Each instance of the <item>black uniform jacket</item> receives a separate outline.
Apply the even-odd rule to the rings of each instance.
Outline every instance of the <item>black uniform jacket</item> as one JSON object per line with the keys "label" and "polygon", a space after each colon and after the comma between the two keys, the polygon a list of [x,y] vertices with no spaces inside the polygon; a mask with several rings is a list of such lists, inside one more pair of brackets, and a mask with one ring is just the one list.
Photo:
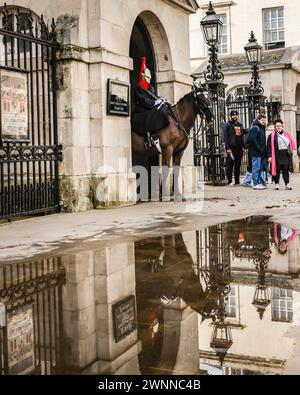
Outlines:
{"label": "black uniform jacket", "polygon": [[159,107],[160,106],[155,106],[155,101],[158,99],[152,86],[149,86],[148,90],[138,84],[136,84],[133,89],[133,104],[131,122],[131,126],[133,131],[140,135],[144,136],[148,132],[153,132],[164,128],[169,125],[168,113],[169,109],[169,105],[165,103]]}

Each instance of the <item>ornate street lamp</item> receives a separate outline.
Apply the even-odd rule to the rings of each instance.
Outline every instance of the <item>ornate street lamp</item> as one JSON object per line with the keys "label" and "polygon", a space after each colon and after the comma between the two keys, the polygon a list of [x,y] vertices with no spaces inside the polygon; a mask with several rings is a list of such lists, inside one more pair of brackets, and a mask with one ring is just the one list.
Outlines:
{"label": "ornate street lamp", "polygon": [[210,0],[206,15],[200,22],[206,44],[209,46],[208,51],[209,57],[207,69],[204,74],[205,82],[212,99],[214,118],[214,123],[208,126],[206,138],[206,146],[203,152],[204,162],[203,164],[206,169],[206,181],[212,183],[213,185],[225,183],[225,150],[223,140],[223,126],[225,123],[226,112],[225,101],[225,90],[226,86],[223,82],[224,78],[218,58],[218,46],[220,43],[221,28],[223,24],[216,14],[212,6],[212,2]]}
{"label": "ornate street lamp", "polygon": [[269,290],[266,283],[266,271],[270,257],[266,257],[262,255],[263,256],[258,256],[255,260],[255,267],[258,274],[258,283],[256,287],[252,304],[256,308],[261,320],[262,320],[265,312],[271,301],[270,297]]}
{"label": "ornate street lamp", "polygon": [[260,112],[260,108],[264,106],[264,102],[265,98],[263,95],[264,91],[260,78],[258,65],[261,61],[261,57],[262,47],[258,44],[253,31],[251,31],[250,39],[247,44],[244,48],[245,50],[248,63],[251,67],[252,72],[252,76],[251,80],[249,84],[248,93],[248,97],[252,106],[250,110],[249,115],[252,119],[249,120],[251,124],[257,112]]}
{"label": "ornate street lamp", "polygon": [[204,37],[207,45],[216,45],[220,43],[221,27],[223,25],[222,21],[218,18],[212,6],[212,2],[210,0],[209,5],[209,7],[206,13],[206,15],[201,22],[201,26],[203,31]]}
{"label": "ornate street lamp", "polygon": [[248,44],[244,47],[249,65],[253,66],[257,66],[260,63],[261,59],[261,55],[262,47],[258,44],[253,31],[251,31],[251,35]]}

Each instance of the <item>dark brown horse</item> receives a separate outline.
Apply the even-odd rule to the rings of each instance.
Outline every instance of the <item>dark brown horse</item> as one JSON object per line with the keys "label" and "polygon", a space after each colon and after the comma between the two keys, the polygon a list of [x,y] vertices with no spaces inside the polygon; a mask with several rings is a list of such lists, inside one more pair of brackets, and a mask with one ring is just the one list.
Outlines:
{"label": "dark brown horse", "polygon": [[[162,190],[166,192],[166,184],[168,179],[169,171],[172,162],[173,166],[180,167],[181,161],[185,150],[189,143],[190,135],[190,131],[195,124],[196,118],[198,114],[205,119],[208,124],[213,121],[213,116],[211,100],[207,92],[202,87],[194,86],[194,90],[183,97],[176,105],[172,106],[170,115],[169,116],[170,124],[165,128],[152,134],[158,136],[162,150],[162,163],[163,169]],[[141,154],[150,157],[158,154],[156,148],[150,149],[145,149],[144,142],[144,138],[136,133],[132,131],[132,148],[135,153]],[[174,184],[173,188],[176,195],[178,194],[178,173],[174,179]]]}

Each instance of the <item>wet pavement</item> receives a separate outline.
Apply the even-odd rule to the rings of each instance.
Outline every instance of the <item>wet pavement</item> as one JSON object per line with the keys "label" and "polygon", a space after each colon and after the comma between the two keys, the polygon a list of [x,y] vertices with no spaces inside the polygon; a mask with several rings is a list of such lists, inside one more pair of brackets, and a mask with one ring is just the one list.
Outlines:
{"label": "wet pavement", "polygon": [[298,229],[274,222],[265,216],[253,216],[203,229],[152,237],[141,240],[118,240],[104,245],[95,240],[72,247],[55,255],[0,265],[0,374],[97,374],[150,375],[163,374],[216,375],[271,375],[300,374],[300,238]]}

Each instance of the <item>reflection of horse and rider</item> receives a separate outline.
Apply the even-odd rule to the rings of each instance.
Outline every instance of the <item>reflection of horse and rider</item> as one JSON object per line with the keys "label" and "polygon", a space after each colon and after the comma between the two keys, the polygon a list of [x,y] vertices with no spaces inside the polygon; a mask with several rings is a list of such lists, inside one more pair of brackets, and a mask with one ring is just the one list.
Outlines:
{"label": "reflection of horse and rider", "polygon": [[177,360],[180,340],[180,331],[182,327],[182,315],[178,320],[178,306],[182,301],[194,311],[201,314],[203,320],[212,317],[218,306],[217,295],[208,294],[203,288],[193,258],[188,250],[182,234],[153,238],[137,242],[135,246],[137,308],[139,327],[139,338],[142,342],[142,351],[139,356],[142,374],[151,374],[159,369],[160,374],[169,373],[174,369]]}
{"label": "reflection of horse and rider", "polygon": [[[210,311],[214,309],[217,301],[215,294],[211,299],[210,295],[206,294],[203,288],[192,257],[188,251],[182,234],[177,234],[173,236],[167,236],[160,238],[151,239],[142,245],[137,242],[136,247],[137,289],[138,299],[146,301],[156,301],[157,305],[171,305],[178,298],[182,299],[191,309],[199,313],[205,318],[210,317]],[[151,251],[151,257],[149,257],[149,251]]]}

